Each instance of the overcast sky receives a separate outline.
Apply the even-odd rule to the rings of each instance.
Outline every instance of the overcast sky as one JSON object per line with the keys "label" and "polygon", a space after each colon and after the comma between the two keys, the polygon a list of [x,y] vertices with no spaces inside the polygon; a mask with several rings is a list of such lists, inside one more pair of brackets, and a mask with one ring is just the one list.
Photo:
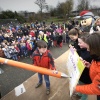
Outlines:
{"label": "overcast sky", "polygon": [[[35,12],[39,11],[39,7],[34,3],[36,0],[0,0],[0,8],[2,8],[4,10],[21,11],[24,11]],[[60,2],[64,2],[67,0],[46,0],[46,3],[49,5],[53,5],[51,6],[56,7],[59,1]],[[91,5],[94,5],[100,7],[100,0],[89,0],[91,1]],[[78,0],[74,0],[74,1],[74,9],[76,5],[77,7],[77,4]]]}

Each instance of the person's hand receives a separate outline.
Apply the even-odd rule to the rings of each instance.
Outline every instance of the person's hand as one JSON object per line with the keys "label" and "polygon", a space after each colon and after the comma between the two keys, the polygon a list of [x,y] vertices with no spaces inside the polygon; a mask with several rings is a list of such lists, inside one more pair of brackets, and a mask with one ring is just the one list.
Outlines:
{"label": "person's hand", "polygon": [[98,84],[97,88],[99,88],[100,90],[100,84]]}
{"label": "person's hand", "polygon": [[85,66],[85,67],[90,68],[91,63],[87,62],[87,61],[82,59],[82,57],[79,57],[81,61],[82,61]]}
{"label": "person's hand", "polygon": [[100,80],[97,80],[98,82],[97,89],[98,87],[100,91]]}
{"label": "person's hand", "polygon": [[83,58],[81,57],[78,58],[83,62],[84,62]]}
{"label": "person's hand", "polygon": [[73,48],[75,47],[70,44],[69,45],[69,49],[70,48],[72,47]]}
{"label": "person's hand", "polygon": [[75,51],[76,51],[75,47],[70,44],[69,47],[70,48],[71,48]]}
{"label": "person's hand", "polygon": [[88,61],[83,60],[83,62],[85,66],[85,67],[90,68],[91,63],[87,62]]}
{"label": "person's hand", "polygon": [[55,71],[56,69],[56,67],[50,67],[50,69]]}
{"label": "person's hand", "polygon": [[100,31],[100,27],[98,26],[96,27],[98,31]]}

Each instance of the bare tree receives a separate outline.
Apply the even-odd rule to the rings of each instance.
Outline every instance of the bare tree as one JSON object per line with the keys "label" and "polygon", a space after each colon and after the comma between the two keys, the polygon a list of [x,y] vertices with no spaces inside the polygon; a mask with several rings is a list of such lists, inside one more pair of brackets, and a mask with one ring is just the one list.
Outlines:
{"label": "bare tree", "polygon": [[87,10],[88,10],[90,5],[89,4],[89,0],[78,0],[79,4],[78,3],[77,9],[78,11]]}
{"label": "bare tree", "polygon": [[41,14],[41,18],[42,16],[43,9],[48,9],[48,4],[47,6],[46,0],[36,0],[35,3],[36,4],[39,6]]}
{"label": "bare tree", "polygon": [[67,5],[65,6],[66,8],[65,7],[66,13],[67,14],[68,14],[72,11],[73,7],[73,0],[66,0],[65,4]]}
{"label": "bare tree", "polygon": [[57,8],[58,14],[62,15],[61,14],[65,17],[67,13],[68,16],[69,15],[73,8],[73,0],[66,0],[65,2],[61,3],[58,4]]}

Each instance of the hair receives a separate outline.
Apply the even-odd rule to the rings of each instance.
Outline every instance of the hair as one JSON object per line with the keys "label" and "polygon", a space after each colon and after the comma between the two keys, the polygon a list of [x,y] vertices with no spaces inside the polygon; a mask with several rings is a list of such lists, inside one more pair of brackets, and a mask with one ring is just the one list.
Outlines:
{"label": "hair", "polygon": [[83,42],[87,42],[86,41],[90,34],[87,32],[85,32],[81,34],[77,37],[81,39],[82,39]]}
{"label": "hair", "polygon": [[42,48],[47,48],[47,44],[44,40],[40,40],[38,41],[37,42],[37,47]]}
{"label": "hair", "polygon": [[85,42],[89,45],[90,53],[90,54],[94,54],[98,56],[100,56],[100,32],[94,32],[94,33],[89,35]]}
{"label": "hair", "polygon": [[96,19],[95,24],[100,20],[100,17]]}
{"label": "hair", "polygon": [[68,33],[68,35],[79,35],[79,30],[76,28],[71,29]]}

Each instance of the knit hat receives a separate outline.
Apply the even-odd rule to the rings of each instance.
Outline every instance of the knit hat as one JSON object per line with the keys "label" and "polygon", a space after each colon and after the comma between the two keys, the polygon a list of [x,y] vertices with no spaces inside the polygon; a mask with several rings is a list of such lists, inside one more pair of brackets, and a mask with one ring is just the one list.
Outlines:
{"label": "knit hat", "polygon": [[94,18],[94,14],[92,12],[88,10],[83,10],[85,11],[80,12],[80,14],[79,14],[81,18],[82,19],[86,19],[91,17]]}
{"label": "knit hat", "polygon": [[80,12],[79,16],[74,17],[77,19],[81,19],[84,20],[82,19],[92,18],[90,17],[94,18],[95,17],[93,13],[91,11],[87,10],[84,10]]}

